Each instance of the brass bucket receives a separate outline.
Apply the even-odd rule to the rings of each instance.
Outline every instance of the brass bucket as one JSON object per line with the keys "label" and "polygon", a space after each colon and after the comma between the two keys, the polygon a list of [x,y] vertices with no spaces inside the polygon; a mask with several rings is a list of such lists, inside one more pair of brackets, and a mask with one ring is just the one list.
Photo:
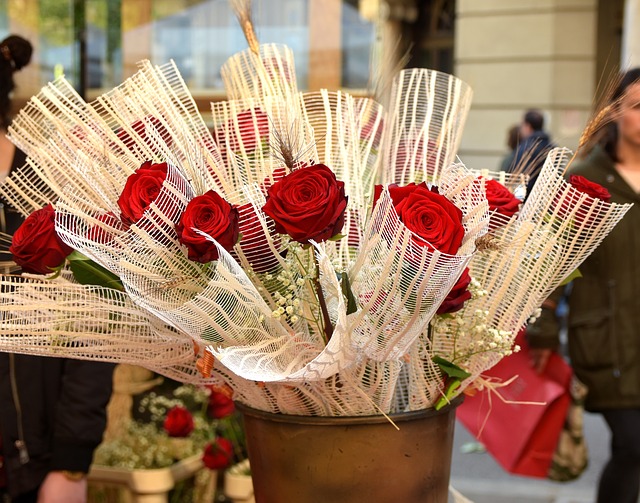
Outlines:
{"label": "brass bucket", "polygon": [[399,431],[383,416],[345,417],[323,417],[274,414],[254,409],[238,403],[238,408],[243,415],[256,503],[447,503],[455,416],[455,410],[462,400],[461,396],[439,412],[432,409],[391,415]]}

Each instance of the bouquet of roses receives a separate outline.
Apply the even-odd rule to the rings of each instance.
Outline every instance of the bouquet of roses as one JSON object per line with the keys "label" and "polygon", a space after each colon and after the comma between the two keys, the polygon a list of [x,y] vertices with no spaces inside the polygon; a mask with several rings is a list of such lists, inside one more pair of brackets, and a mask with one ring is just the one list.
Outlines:
{"label": "bouquet of roses", "polygon": [[295,414],[330,415],[375,414],[442,406],[513,349],[515,335],[532,317],[541,303],[605,237],[629,207],[605,202],[562,180],[569,153],[561,148],[551,153],[524,206],[511,193],[523,181],[514,176],[475,172],[454,159],[471,97],[469,86],[452,76],[424,69],[403,70],[395,79],[386,110],[373,100],[330,91],[298,93],[291,50],[274,44],[254,45],[229,59],[221,69],[229,101],[212,104],[214,132],[208,130],[174,64],[157,67],[143,61],[137,74],[92,103],[85,103],[62,78],[50,84],[21,111],[10,131],[10,138],[29,155],[28,164],[9,178],[1,194],[28,218],[15,237],[11,250],[24,275],[2,278],[0,344],[2,350],[108,359],[141,365],[181,381],[227,383],[234,391],[235,399],[260,409]]}

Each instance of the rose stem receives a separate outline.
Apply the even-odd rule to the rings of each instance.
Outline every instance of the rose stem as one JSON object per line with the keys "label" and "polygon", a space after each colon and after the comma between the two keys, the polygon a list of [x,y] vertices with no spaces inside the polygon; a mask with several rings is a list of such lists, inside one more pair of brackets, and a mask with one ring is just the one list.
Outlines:
{"label": "rose stem", "polygon": [[333,326],[328,311],[325,298],[322,289],[319,279],[319,273],[320,273],[318,260],[314,249],[311,248],[313,254],[314,262],[316,269],[316,274],[314,278],[314,283],[323,319],[323,327],[327,345],[331,338],[333,331]]}

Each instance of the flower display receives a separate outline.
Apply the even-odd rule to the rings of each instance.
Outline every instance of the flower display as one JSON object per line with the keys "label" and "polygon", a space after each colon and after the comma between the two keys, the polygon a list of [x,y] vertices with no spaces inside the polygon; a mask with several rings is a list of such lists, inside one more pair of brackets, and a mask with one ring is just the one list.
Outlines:
{"label": "flower display", "polygon": [[471,298],[471,293],[468,289],[471,282],[471,277],[468,268],[466,268],[456,283],[442,303],[437,309],[436,314],[444,314],[451,313],[461,310],[465,302]]}
{"label": "flower display", "polygon": [[[173,384],[169,382],[143,395],[138,401],[138,406],[128,424],[124,434],[104,442],[98,448],[95,454],[95,461],[98,465],[137,469],[162,468],[192,456],[202,456],[204,466],[215,470],[227,468],[232,462],[238,462],[246,458],[243,432],[238,418],[233,409],[227,409],[225,414],[218,414],[216,418],[210,414],[208,406],[213,393],[211,389],[205,386]],[[215,463],[210,461],[214,452]],[[219,450],[210,446],[220,446]]]}
{"label": "flower display", "polygon": [[211,417],[219,419],[231,415],[235,410],[235,405],[232,398],[233,391],[229,388],[224,388],[216,386],[211,386],[210,388],[211,392],[208,404],[208,413]]}
{"label": "flower display", "polygon": [[[50,93],[68,93],[64,78],[47,88],[15,118],[10,137],[41,167],[36,173],[16,172],[0,193],[27,214],[39,207],[24,201],[54,201],[56,235],[83,258],[84,269],[93,262],[117,279],[118,288],[102,280],[104,273],[80,282],[71,263],[54,283],[47,277],[1,278],[8,287],[0,291],[0,349],[134,362],[177,380],[210,385],[225,391],[206,406],[216,416],[237,401],[265,411],[307,415],[369,415],[442,407],[479,379],[484,371],[515,350],[515,335],[528,323],[547,296],[570,275],[615,226],[629,208],[590,197],[563,177],[570,153],[564,148],[551,151],[531,193],[523,204],[512,193],[527,182],[517,174],[478,172],[455,159],[463,124],[470,105],[471,89],[456,77],[425,69],[404,69],[393,79],[387,109],[372,98],[358,98],[341,91],[298,92],[291,50],[275,44],[260,44],[231,57],[220,69],[229,101],[211,104],[214,135],[195,111],[193,100],[173,63],[159,68],[143,61],[138,72],[95,103],[45,99]],[[131,134],[128,149],[118,149],[118,132],[140,120],[146,136]],[[228,452],[222,440],[207,448],[207,463],[218,465]],[[174,433],[187,431],[188,420],[177,408],[169,422]],[[49,143],[57,145],[54,162],[42,151]],[[36,332],[38,337],[25,343],[19,335]]]}

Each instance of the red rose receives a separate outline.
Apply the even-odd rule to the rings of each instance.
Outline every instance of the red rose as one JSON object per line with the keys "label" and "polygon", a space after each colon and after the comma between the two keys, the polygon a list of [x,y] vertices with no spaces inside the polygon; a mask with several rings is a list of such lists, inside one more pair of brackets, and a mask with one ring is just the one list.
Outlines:
{"label": "red rose", "polygon": [[48,274],[63,264],[66,257],[74,250],[61,240],[55,229],[55,209],[49,204],[44,207],[31,213],[13,235],[12,243],[9,249],[15,262],[27,273]]}
{"label": "red rose", "polygon": [[[437,193],[437,188],[430,190],[423,181],[420,185],[411,183],[403,187],[390,185],[388,189],[394,206],[399,218],[407,228],[426,241],[430,247],[451,255],[455,254],[461,246],[464,235],[464,228],[462,224],[462,211],[444,196]],[[414,241],[421,246],[425,246],[423,242]]]}
{"label": "red rose", "polygon": [[506,187],[499,182],[493,179],[485,180],[485,187],[486,195],[490,210],[509,218],[518,212],[520,203],[520,200],[515,197]]}
{"label": "red rose", "polygon": [[163,424],[164,429],[170,437],[187,437],[194,430],[194,421],[191,413],[185,408],[180,406],[176,406],[169,410]]}
{"label": "red rose", "polygon": [[576,189],[589,196],[606,202],[610,201],[611,196],[607,189],[598,184],[587,179],[579,175],[571,175],[568,182]]}
{"label": "red rose", "polygon": [[233,401],[229,393],[219,391],[215,389],[212,389],[208,404],[208,413],[212,418],[220,419],[228,416],[234,412],[235,406]]}
{"label": "red rose", "polygon": [[223,469],[230,465],[233,457],[233,444],[227,439],[222,437],[218,437],[215,442],[208,443],[205,448],[202,459],[205,466],[212,470],[216,470]]}
{"label": "red rose", "polygon": [[312,240],[319,242],[324,241],[338,234],[344,225],[344,216],[347,205],[348,199],[345,195],[343,182],[337,180],[333,172],[326,165],[320,164],[297,169],[275,183],[268,189],[267,201],[262,210],[274,220],[276,231],[282,234],[288,234],[293,240],[304,244]]}
{"label": "red rose", "polygon": [[468,291],[468,286],[471,282],[471,278],[469,274],[469,269],[466,267],[462,274],[452,289],[439,307],[436,312],[438,314],[443,314],[452,313],[458,311],[463,307],[464,303],[471,298],[471,292]]}
{"label": "red rose", "polygon": [[131,175],[127,179],[124,189],[118,200],[118,205],[121,211],[121,219],[125,225],[130,225],[136,223],[141,217],[158,195],[166,178],[168,168],[167,163],[153,164],[149,161],[147,161]]}
{"label": "red rose", "polygon": [[179,241],[188,248],[188,259],[202,263],[206,263],[218,259],[218,251],[215,244],[196,232],[196,229],[205,233],[216,240],[225,250],[230,251],[239,239],[239,215],[237,209],[212,190],[202,195],[195,197],[189,202],[176,227]]}

